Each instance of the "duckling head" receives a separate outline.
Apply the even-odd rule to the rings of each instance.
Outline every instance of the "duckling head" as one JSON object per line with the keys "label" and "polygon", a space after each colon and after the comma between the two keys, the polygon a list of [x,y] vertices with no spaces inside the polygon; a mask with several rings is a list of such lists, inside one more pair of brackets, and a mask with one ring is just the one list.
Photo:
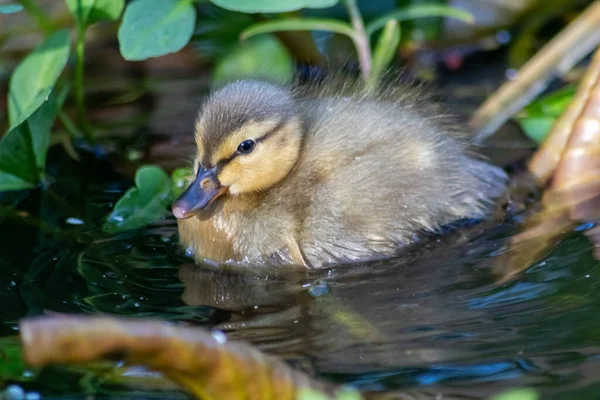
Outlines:
{"label": "duckling head", "polygon": [[173,205],[173,213],[178,218],[187,218],[203,211],[220,196],[237,196],[266,190],[280,182],[289,174],[299,157],[303,133],[302,124],[298,109],[289,91],[279,86],[257,81],[238,81],[227,85],[213,93],[202,107],[195,126],[195,136],[197,151],[194,165],[195,179],[188,188]]}

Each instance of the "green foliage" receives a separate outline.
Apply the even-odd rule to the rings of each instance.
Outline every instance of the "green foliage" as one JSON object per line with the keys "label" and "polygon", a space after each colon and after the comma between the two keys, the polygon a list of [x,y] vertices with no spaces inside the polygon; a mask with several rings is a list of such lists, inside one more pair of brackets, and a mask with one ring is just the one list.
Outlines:
{"label": "green foliage", "polygon": [[[213,84],[217,86],[238,79],[251,77],[256,78],[262,78],[269,77],[270,80],[281,83],[288,83],[292,81],[295,69],[293,60],[284,46],[276,39],[270,35],[266,35],[250,39],[245,43],[238,44],[226,55],[220,59],[214,69],[213,76]],[[268,63],[264,62],[268,59]]]}
{"label": "green foliage", "polygon": [[137,187],[131,188],[122,196],[116,204],[114,209],[108,217],[103,226],[103,231],[109,233],[113,233],[140,228],[155,221],[163,216],[166,212],[166,208],[171,202],[171,183],[168,175],[158,166],[141,166],[136,173],[135,182]]}
{"label": "green foliage", "polygon": [[279,0],[275,1],[271,0],[211,0],[211,2],[223,8],[244,13],[273,13],[295,11],[304,8],[326,8],[331,7],[337,4],[340,0]]}
{"label": "green foliage", "polygon": [[394,19],[390,19],[386,25],[383,33],[380,37],[378,41],[373,54],[372,69],[371,73],[366,83],[368,89],[372,90],[379,84],[380,78],[384,71],[391,62],[400,41],[400,30],[398,21]]}
{"label": "green foliage", "polygon": [[541,98],[527,106],[516,118],[516,119],[528,137],[538,143],[540,143],[544,140],[554,123],[564,111],[571,102],[576,90],[576,86],[568,86]]}
{"label": "green foliage", "polygon": [[287,31],[326,31],[341,34],[351,38],[355,36],[355,33],[351,26],[347,23],[333,19],[315,18],[291,18],[287,19],[267,21],[255,24],[244,30],[240,36],[243,40],[260,34]]}
{"label": "green foliage", "polygon": [[363,399],[362,395],[355,389],[348,387],[343,387],[336,392],[334,398],[328,395],[315,389],[308,388],[300,389],[297,393],[296,400],[359,400]]}
{"label": "green foliage", "polygon": [[126,8],[118,34],[121,54],[126,59],[131,61],[142,60],[152,57],[156,57],[179,51],[189,42],[194,30],[196,18],[196,12],[190,0],[135,0]]}
{"label": "green foliage", "polygon": [[[2,356],[2,361],[0,364],[0,381],[15,380],[22,380],[26,369],[25,363],[23,357],[20,341],[18,337],[4,337],[0,339],[0,353]],[[0,398],[5,399],[1,395]]]}
{"label": "green foliage", "polygon": [[14,128],[21,124],[46,101],[64,68],[68,60],[70,40],[68,30],[61,30],[50,36],[21,62],[13,73],[10,80],[8,98],[8,108],[10,128]]}
{"label": "green foliage", "polygon": [[23,10],[23,6],[19,4],[4,4],[0,5],[0,14],[10,14],[22,11]]}
{"label": "green foliage", "polygon": [[523,388],[521,389],[513,389],[495,396],[489,400],[537,400],[540,398],[538,394],[534,389]]}
{"label": "green foliage", "polygon": [[77,23],[83,25],[90,25],[102,21],[113,21],[118,19],[124,7],[124,0],[65,0],[68,8],[74,17]]}
{"label": "green foliage", "polygon": [[171,195],[173,199],[178,198],[188,186],[190,182],[193,172],[191,168],[177,168],[172,172],[171,177]]}
{"label": "green foliage", "polygon": [[368,35],[371,35],[385,26],[388,20],[393,19],[400,21],[410,20],[420,18],[445,17],[457,19],[469,23],[473,23],[474,19],[471,14],[463,10],[456,8],[443,5],[425,4],[414,4],[409,6],[393,10],[373,20],[364,27]]}
{"label": "green foliage", "polygon": [[45,166],[46,156],[48,149],[51,128],[56,116],[63,104],[67,91],[65,90],[57,97],[53,92],[49,97],[29,118],[10,130],[0,142],[0,191],[18,190],[32,188],[43,179]]}

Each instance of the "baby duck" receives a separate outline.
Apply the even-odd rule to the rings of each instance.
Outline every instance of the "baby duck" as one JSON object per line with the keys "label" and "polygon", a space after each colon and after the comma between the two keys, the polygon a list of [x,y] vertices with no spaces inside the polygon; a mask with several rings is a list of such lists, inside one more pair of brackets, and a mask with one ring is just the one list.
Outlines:
{"label": "baby duck", "polygon": [[504,172],[469,153],[467,140],[435,106],[423,102],[410,89],[388,89],[371,96],[348,85],[338,91],[324,84],[312,84],[301,90],[296,86],[286,87],[260,81],[248,80],[231,83],[214,92],[204,103],[195,126],[197,153],[194,165],[195,179],[173,205],[173,213],[177,217],[181,244],[194,254],[197,262],[209,259],[219,262],[246,262],[254,264],[293,264],[316,268],[333,263],[360,261],[391,256],[404,246],[411,244],[422,234],[438,233],[441,228],[459,220],[485,217],[504,190],[507,178]]}

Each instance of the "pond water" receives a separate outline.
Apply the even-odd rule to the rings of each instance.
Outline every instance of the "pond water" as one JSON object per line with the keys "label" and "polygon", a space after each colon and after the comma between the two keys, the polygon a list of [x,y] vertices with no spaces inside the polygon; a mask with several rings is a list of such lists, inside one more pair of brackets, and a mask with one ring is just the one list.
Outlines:
{"label": "pond water", "polygon": [[[600,317],[600,264],[593,256],[593,247],[579,228],[566,236],[524,274],[504,285],[495,284],[492,268],[503,257],[507,239],[517,231],[522,215],[511,215],[500,221],[466,228],[438,240],[432,240],[399,258],[356,267],[341,267],[317,273],[234,271],[195,265],[178,249],[176,221],[171,216],[145,229],[114,235],[103,234],[100,226],[113,204],[133,182],[114,170],[114,164],[103,154],[84,154],[83,165],[72,160],[58,147],[50,153],[49,174],[55,178],[49,191],[0,194],[0,343],[5,361],[14,345],[18,319],[47,312],[104,313],[124,316],[157,318],[224,330],[230,338],[251,342],[266,352],[280,356],[298,368],[333,381],[349,383],[365,389],[402,391],[412,398],[483,399],[504,389],[525,386],[537,388],[548,399],[594,399],[600,390]],[[89,396],[129,398],[188,398],[154,374],[137,368],[111,370],[112,364],[99,364],[92,369],[56,367],[11,378],[26,390],[63,399]]]}

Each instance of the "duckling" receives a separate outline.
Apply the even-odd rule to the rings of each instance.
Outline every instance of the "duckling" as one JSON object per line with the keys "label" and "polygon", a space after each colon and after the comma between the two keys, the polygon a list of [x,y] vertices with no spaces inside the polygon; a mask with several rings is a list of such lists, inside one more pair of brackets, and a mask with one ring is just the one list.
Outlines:
{"label": "duckling", "polygon": [[193,253],[196,261],[239,262],[257,265],[276,265],[291,264],[317,268],[334,264],[390,257],[425,235],[439,233],[442,228],[462,219],[479,219],[489,215],[495,200],[504,192],[507,176],[503,171],[470,152],[467,137],[451,123],[449,117],[412,90],[405,88],[385,89],[373,94],[367,94],[355,85],[347,84],[340,89],[323,83],[301,86],[282,86],[263,81],[244,80],[230,83],[212,93],[203,104],[195,125],[196,155],[194,165],[195,179],[173,205],[182,246]]}

